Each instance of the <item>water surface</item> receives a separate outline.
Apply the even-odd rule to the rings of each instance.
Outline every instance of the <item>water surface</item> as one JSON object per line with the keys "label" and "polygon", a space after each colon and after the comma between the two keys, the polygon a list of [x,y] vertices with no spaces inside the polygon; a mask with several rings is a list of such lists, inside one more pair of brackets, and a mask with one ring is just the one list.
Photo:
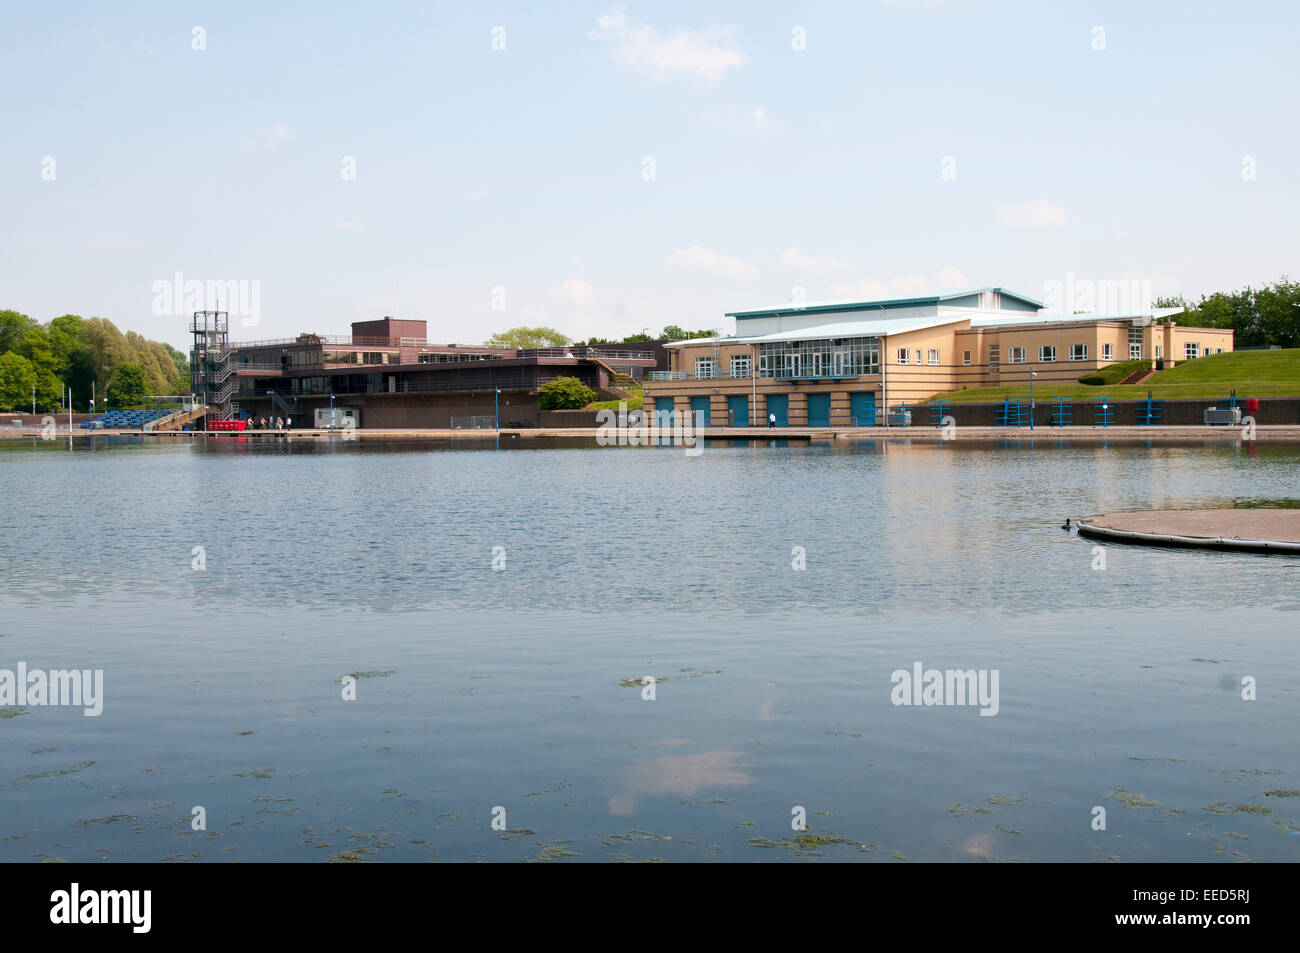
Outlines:
{"label": "water surface", "polygon": [[[1294,860],[1300,847],[1297,633],[1297,559],[1107,546],[1101,570],[1093,543],[1059,528],[1064,519],[1115,509],[1296,501],[1300,448],[1226,443],[1104,446],[1056,440],[974,444],[715,442],[697,458],[678,450],[411,442],[242,440],[160,443],[99,438],[74,442],[0,441],[0,668],[100,668],[106,673],[103,715],[50,707],[0,710],[0,860],[867,860]],[[891,672],[924,666],[999,671],[1000,711],[891,704]],[[791,829],[793,808],[805,809],[809,837]],[[207,831],[191,830],[192,807],[205,807]],[[655,700],[643,700],[642,677],[656,676]],[[1094,807],[1106,807],[1107,830],[1093,830]],[[356,700],[341,698],[347,675],[355,676]],[[1254,702],[1241,698],[1244,677],[1258,686]],[[493,830],[494,808],[503,808],[507,831]]]}

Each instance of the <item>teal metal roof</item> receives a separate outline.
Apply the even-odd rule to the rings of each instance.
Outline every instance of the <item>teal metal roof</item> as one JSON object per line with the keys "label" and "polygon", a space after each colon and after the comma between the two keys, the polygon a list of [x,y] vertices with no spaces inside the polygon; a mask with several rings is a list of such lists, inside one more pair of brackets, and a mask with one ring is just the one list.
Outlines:
{"label": "teal metal roof", "polygon": [[989,291],[1027,303],[1038,309],[1045,308],[1044,303],[1001,287],[986,287],[919,297],[865,301],[846,301],[811,303],[797,306],[788,304],[773,308],[731,312],[724,313],[729,317],[747,318],[871,310],[941,304],[946,301],[974,296]]}

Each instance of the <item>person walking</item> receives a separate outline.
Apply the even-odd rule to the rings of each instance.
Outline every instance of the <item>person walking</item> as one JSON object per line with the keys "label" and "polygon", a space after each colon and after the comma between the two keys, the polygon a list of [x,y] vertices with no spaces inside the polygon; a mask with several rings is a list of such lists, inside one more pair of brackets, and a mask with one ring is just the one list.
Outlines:
{"label": "person walking", "polygon": [[774,412],[771,412],[768,417],[769,429],[773,429],[776,424],[776,418]]}

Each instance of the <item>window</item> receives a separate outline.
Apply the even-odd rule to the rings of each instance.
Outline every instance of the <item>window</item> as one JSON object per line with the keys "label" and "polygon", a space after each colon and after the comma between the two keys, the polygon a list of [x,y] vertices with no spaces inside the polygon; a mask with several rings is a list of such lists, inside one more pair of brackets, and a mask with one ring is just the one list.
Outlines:
{"label": "window", "polygon": [[1069,359],[1072,361],[1084,361],[1088,359],[1088,344],[1070,345],[1070,355]]}
{"label": "window", "polygon": [[1155,359],[1162,359],[1162,345],[1156,345],[1155,350]]}
{"label": "window", "polygon": [[697,379],[711,379],[716,377],[716,363],[713,357],[695,357],[695,375]]}
{"label": "window", "polygon": [[1026,363],[1026,351],[1025,347],[1008,347],[1008,363],[1013,364],[1022,363]]}
{"label": "window", "polygon": [[1197,358],[1200,356],[1200,346],[1198,342],[1185,342],[1185,358],[1189,360]]}
{"label": "window", "polygon": [[909,351],[905,348],[899,348],[897,351],[897,364],[905,365],[909,363]]}
{"label": "window", "polygon": [[915,364],[920,365],[922,362],[922,351],[918,347],[915,351]]}
{"label": "window", "polygon": [[927,349],[927,364],[932,366],[940,364],[940,349]]}
{"label": "window", "polygon": [[1129,360],[1137,360],[1142,358],[1142,328],[1139,326],[1130,326],[1128,335],[1129,349]]}
{"label": "window", "polygon": [[759,377],[765,379],[782,379],[836,377],[854,377],[880,373],[880,340],[876,337],[805,340],[759,344]]}
{"label": "window", "polygon": [[733,355],[730,359],[730,377],[735,378],[747,378],[751,376],[751,357],[748,355]]}
{"label": "window", "polygon": [[1112,343],[1104,343],[1102,346],[1102,361],[1112,361],[1114,358],[1114,348]]}
{"label": "window", "polygon": [[1041,346],[1039,349],[1039,354],[1038,358],[1039,362],[1055,362],[1056,358],[1056,346]]}
{"label": "window", "polygon": [[999,348],[996,346],[990,346],[989,351],[988,366],[990,375],[999,373]]}
{"label": "window", "polygon": [[972,362],[972,354],[971,350],[963,350],[963,360],[962,362],[964,366],[969,366]]}

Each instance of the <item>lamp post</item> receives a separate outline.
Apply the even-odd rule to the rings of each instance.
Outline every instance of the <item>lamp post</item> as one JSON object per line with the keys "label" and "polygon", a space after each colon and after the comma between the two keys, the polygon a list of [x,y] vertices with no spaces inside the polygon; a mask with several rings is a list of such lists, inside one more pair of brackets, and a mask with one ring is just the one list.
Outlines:
{"label": "lamp post", "polygon": [[1034,411],[1033,388],[1033,381],[1036,376],[1036,372],[1032,370],[1030,372],[1030,391],[1029,398],[1030,402],[1029,413],[1029,422],[1031,431],[1034,430]]}
{"label": "lamp post", "polygon": [[334,394],[330,393],[330,430],[333,431],[334,427]]}
{"label": "lamp post", "polygon": [[495,424],[495,428],[499,433],[499,396],[501,392],[499,388],[496,388],[494,394]]}

